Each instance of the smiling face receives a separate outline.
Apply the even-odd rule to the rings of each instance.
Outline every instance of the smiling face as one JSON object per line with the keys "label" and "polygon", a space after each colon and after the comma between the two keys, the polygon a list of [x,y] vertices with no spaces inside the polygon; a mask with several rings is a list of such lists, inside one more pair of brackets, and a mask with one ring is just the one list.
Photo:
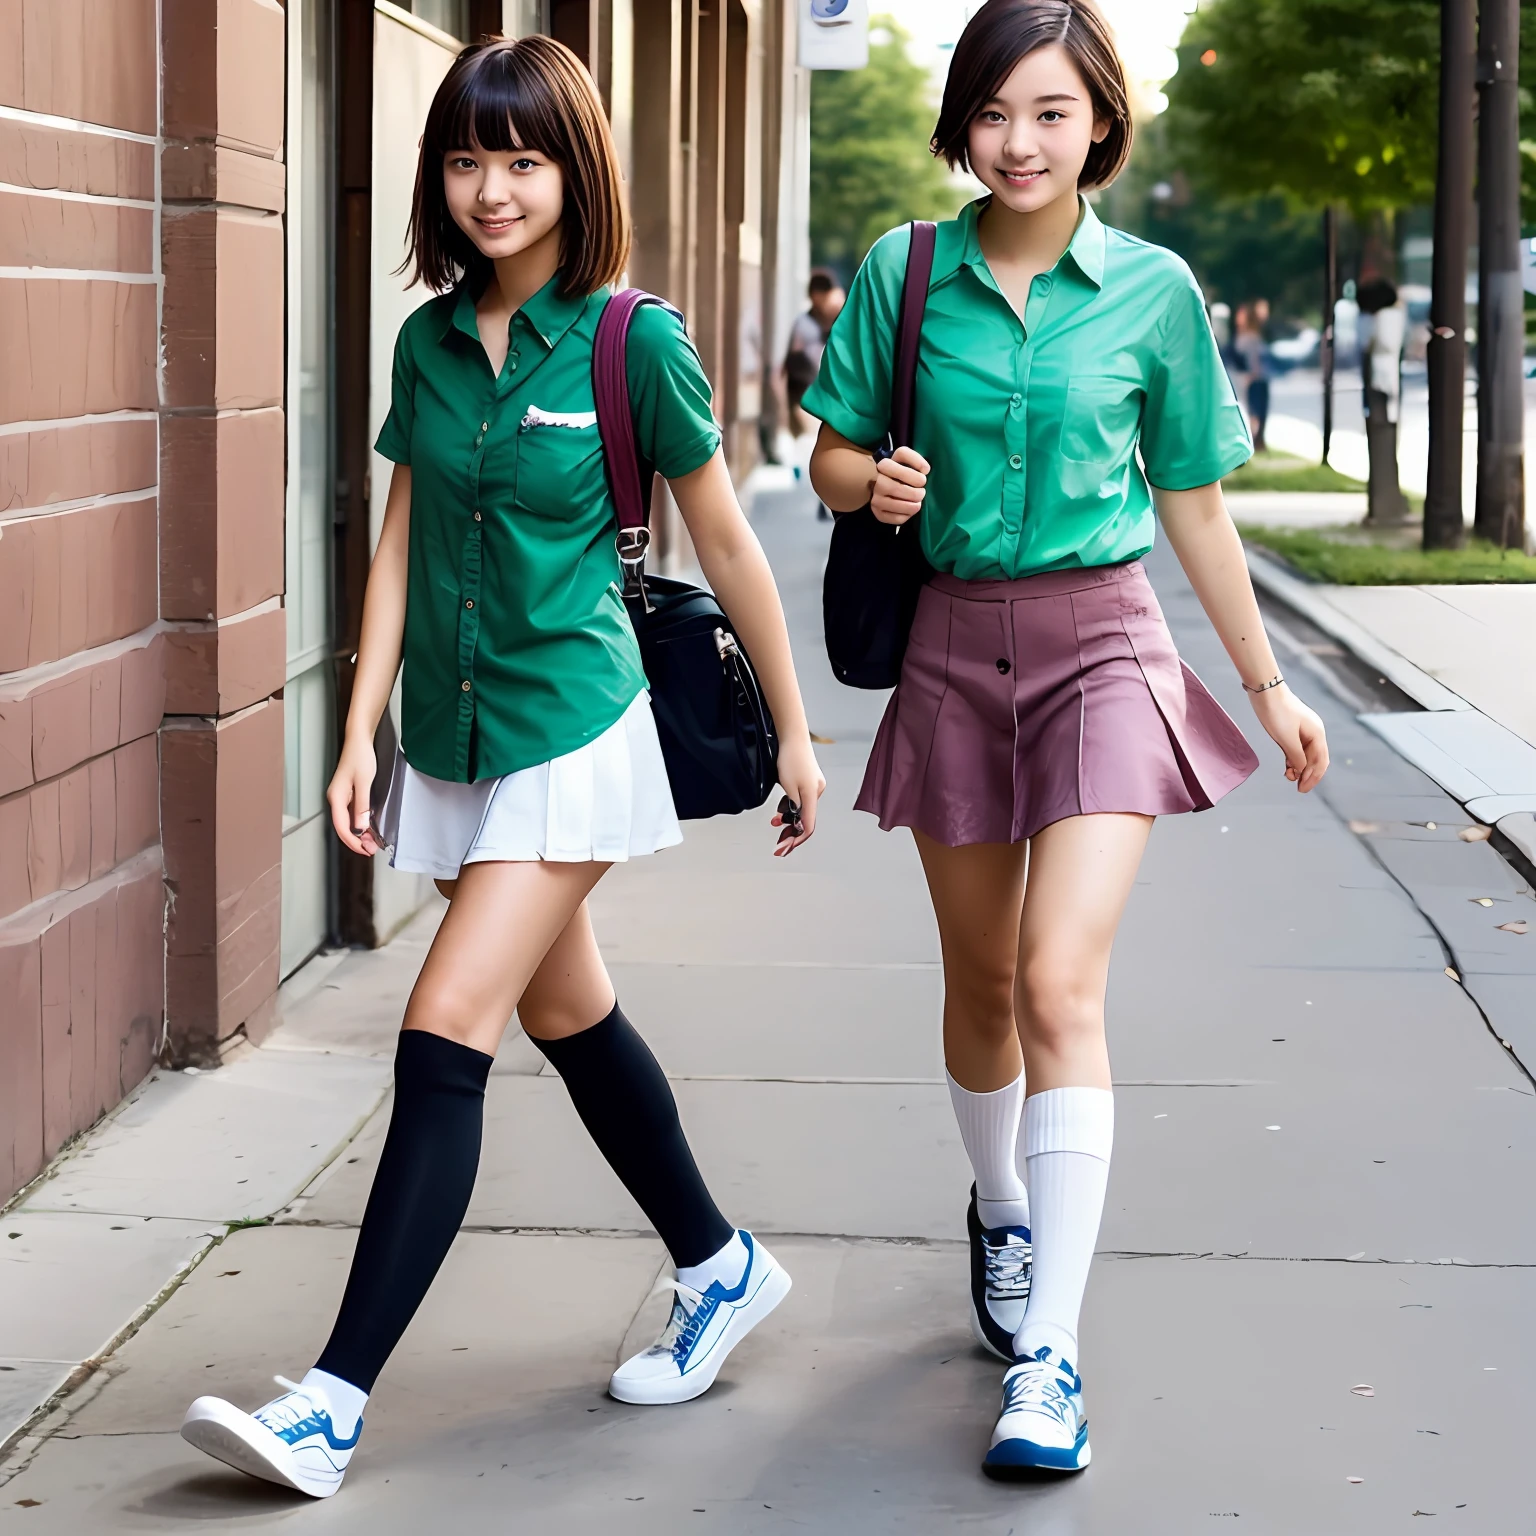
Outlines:
{"label": "smiling face", "polygon": [[443,159],[444,191],[450,215],[483,256],[492,261],[525,253],[545,240],[559,242],[565,193],[563,171],[547,154],[528,148],[489,150],[475,144],[447,151]]}
{"label": "smiling face", "polygon": [[998,201],[1016,212],[1033,212],[1065,196],[1074,197],[1092,144],[1104,141],[1110,124],[1096,118],[1089,90],[1071,56],[1059,45],[1038,48],[1021,59],[994,95],[972,119],[968,139],[969,166]]}

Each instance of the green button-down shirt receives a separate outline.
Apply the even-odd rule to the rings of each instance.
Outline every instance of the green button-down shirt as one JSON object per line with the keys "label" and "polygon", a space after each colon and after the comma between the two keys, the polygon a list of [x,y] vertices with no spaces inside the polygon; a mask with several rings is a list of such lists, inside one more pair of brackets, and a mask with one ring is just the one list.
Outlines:
{"label": "green button-down shirt", "polygon": [[[591,372],[594,329],[609,292],[562,299],[553,280],[512,317],[506,363],[497,378],[479,338],[473,298],[463,287],[423,304],[402,326],[396,346],[391,410],[376,444],[381,455],[412,468],[408,591],[404,641],[402,748],[411,765],[432,777],[461,782],[500,776],[571,752],[613,725],[645,685],[637,644],[620,595],[613,506],[595,416]],[[690,473],[711,458],[721,441],[700,359],[675,316],[654,305],[636,313],[629,335],[627,369],[640,454],[670,479]]]}
{"label": "green button-down shirt", "polygon": [[[922,329],[912,444],[933,466],[920,523],[925,553],[936,568],[964,579],[1015,578],[1058,568],[1098,566],[1138,558],[1153,544],[1155,520],[1148,482],[1166,490],[1211,484],[1247,460],[1253,448],[1212,335],[1200,291],[1182,259],[1102,224],[1085,201],[1073,242],[1052,271],[1034,278],[1022,319],[999,289],[981,251],[976,224],[985,199],[938,227],[933,275]],[[877,241],[857,276],[828,342],[818,379],[804,399],[805,409],[856,444],[873,447],[884,438],[889,416],[894,336],[910,236],[906,225]]]}

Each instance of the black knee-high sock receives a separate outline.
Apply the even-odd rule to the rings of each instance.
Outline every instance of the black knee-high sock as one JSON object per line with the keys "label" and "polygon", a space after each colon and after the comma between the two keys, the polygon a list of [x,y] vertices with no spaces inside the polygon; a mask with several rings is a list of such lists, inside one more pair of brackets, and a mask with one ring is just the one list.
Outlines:
{"label": "black knee-high sock", "polygon": [[485,1089],[493,1057],[437,1035],[414,1029],[400,1033],[395,1066],[395,1096],[389,1128],[367,1205],[339,1315],[317,1367],[368,1392],[418,1308],[459,1230],[470,1199],[480,1157]]}
{"label": "black knee-high sock", "polygon": [[561,1039],[534,1041],[561,1074],[581,1119],[603,1155],[657,1231],[679,1268],[699,1264],[723,1248],[735,1231],[712,1200],[686,1140],[668,1081],[646,1044],[616,1004],[610,1014],[591,1028]]}

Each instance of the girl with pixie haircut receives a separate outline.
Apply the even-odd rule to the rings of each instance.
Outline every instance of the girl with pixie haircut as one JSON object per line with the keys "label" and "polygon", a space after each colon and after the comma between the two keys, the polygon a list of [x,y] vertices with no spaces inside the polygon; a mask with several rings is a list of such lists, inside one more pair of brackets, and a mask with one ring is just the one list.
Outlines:
{"label": "girl with pixie haircut", "polygon": [[1103,1207],[1114,1123],[1103,1006],[1112,942],[1155,817],[1209,808],[1258,766],[1244,736],[1178,656],[1141,563],[1159,521],[1299,790],[1311,790],[1328,765],[1322,724],[1279,677],[1219,483],[1252,449],[1192,274],[1177,256],[1104,226],[1082,194],[1119,173],[1133,140],[1124,73],[1108,28],[1091,0],[989,0],[966,26],[953,55],[932,151],[981,179],[988,194],[939,227],[920,338],[913,437],[876,462],[891,414],[892,352],[912,234],[906,226],[877,241],[853,284],[804,407],[823,422],[810,470],[817,493],[837,513],[869,505],[880,522],[911,527],[935,573],[920,596],[900,679],[873,748],[857,805],[914,834],[938,919],[945,976],[944,1040],[951,1095],[975,1176],[970,1205],[972,1324],[981,1343],[1010,1363],[985,1469],[997,1475],[1083,1469],[1091,1457],[1078,1368],[1078,1316]]}

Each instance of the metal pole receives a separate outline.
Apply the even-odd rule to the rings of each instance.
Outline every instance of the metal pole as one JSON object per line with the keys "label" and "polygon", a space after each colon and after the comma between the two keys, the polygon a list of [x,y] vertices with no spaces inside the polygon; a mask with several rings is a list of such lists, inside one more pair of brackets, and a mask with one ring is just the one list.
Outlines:
{"label": "metal pole", "polygon": [[1422,540],[1424,549],[1460,547],[1465,536],[1462,487],[1466,354],[1466,285],[1473,170],[1473,97],[1475,73],[1474,0],[1442,0],[1438,165],[1434,217],[1433,285],[1427,362],[1429,394],[1429,460]]}
{"label": "metal pole", "polygon": [[1333,428],[1333,402],[1335,359],[1335,306],[1337,298],[1337,224],[1335,208],[1330,203],[1323,212],[1324,278],[1322,336],[1320,347],[1320,361],[1322,373],[1322,429],[1323,445],[1322,462],[1326,467],[1329,458]]}
{"label": "metal pole", "polygon": [[1506,547],[1521,545],[1524,531],[1523,402],[1524,301],[1520,244],[1520,166],[1518,80],[1519,0],[1480,0],[1478,37],[1480,265],[1479,288],[1479,384],[1477,493],[1474,531],[1477,536]]}

